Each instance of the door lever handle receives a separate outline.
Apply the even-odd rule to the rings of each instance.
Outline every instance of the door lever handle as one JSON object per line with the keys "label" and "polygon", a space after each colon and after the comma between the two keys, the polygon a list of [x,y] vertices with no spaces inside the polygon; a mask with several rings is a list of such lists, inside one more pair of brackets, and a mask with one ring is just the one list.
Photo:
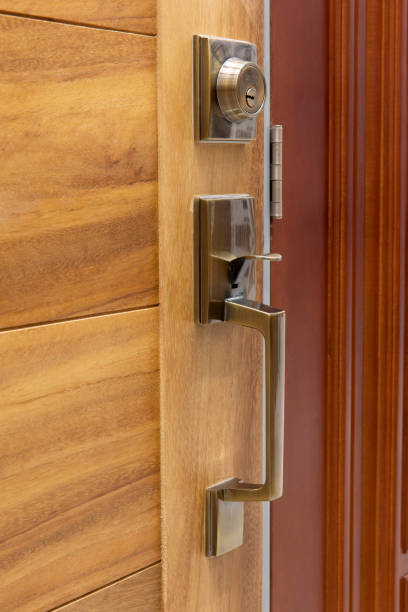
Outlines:
{"label": "door lever handle", "polygon": [[248,483],[236,478],[221,482],[206,489],[206,556],[219,556],[241,545],[243,541],[243,502],[256,501],[271,501],[282,496],[283,470],[284,381],[285,353],[285,312],[255,301],[256,277],[256,264],[258,260],[281,261],[280,254],[255,255],[255,211],[253,197],[237,196],[208,196],[199,198],[196,207],[196,269],[196,321],[205,324],[220,321],[251,328],[260,332],[263,336],[265,344],[265,369],[264,376],[266,400],[265,479],[264,483]]}

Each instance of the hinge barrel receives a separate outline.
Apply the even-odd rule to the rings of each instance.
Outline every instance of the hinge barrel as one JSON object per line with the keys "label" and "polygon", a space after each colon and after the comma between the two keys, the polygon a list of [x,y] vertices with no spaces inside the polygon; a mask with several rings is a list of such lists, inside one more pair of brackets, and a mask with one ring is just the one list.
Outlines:
{"label": "hinge barrel", "polygon": [[282,219],[282,153],[283,131],[283,125],[274,125],[270,127],[270,215],[272,219]]}

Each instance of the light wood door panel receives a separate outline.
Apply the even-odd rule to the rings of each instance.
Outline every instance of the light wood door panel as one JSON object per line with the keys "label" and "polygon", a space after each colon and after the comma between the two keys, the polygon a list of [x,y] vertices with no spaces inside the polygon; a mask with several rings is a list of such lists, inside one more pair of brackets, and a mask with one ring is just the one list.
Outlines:
{"label": "light wood door panel", "polygon": [[[161,353],[162,507],[164,609],[168,612],[194,611],[207,612],[257,612],[261,609],[262,583],[262,504],[246,503],[244,545],[219,559],[207,558],[204,551],[204,503],[206,487],[233,476],[257,483],[262,477],[262,341],[257,332],[236,326],[220,324],[201,326],[194,324],[193,231],[192,198],[199,194],[248,193],[255,197],[258,226],[257,245],[260,253],[263,245],[263,118],[258,118],[258,138],[250,144],[196,144],[193,135],[192,62],[192,36],[198,33],[251,41],[257,44],[259,64],[263,63],[263,0],[257,0],[202,0],[194,2],[161,0],[158,13],[159,59],[159,182]],[[183,95],[182,113],[179,108],[181,91]]]}
{"label": "light wood door panel", "polygon": [[120,0],[72,0],[68,2],[64,0],[0,0],[0,11],[22,14],[22,15],[42,17],[69,22],[92,25],[147,34],[156,34],[156,0],[128,0],[124,2]]}
{"label": "light wood door panel", "polygon": [[159,612],[161,608],[161,565],[159,563],[155,565],[117,582],[85,597],[57,609],[64,612]]}
{"label": "light wood door panel", "polygon": [[157,180],[156,56],[154,38],[0,15],[0,126],[2,135],[0,145],[0,328],[158,304],[157,233]]}
{"label": "light wood door panel", "polygon": [[51,608],[120,578],[160,559],[159,501],[158,339],[158,308],[97,317],[0,333],[0,484],[1,488],[0,507],[0,609],[31,612]]}

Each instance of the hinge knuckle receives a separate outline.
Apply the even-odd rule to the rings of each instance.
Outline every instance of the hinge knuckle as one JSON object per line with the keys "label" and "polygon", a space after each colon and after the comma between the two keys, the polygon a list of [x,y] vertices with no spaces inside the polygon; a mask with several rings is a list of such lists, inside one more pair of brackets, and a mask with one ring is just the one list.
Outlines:
{"label": "hinge knuckle", "polygon": [[282,153],[283,131],[283,125],[274,125],[270,127],[270,216],[274,219],[282,219]]}

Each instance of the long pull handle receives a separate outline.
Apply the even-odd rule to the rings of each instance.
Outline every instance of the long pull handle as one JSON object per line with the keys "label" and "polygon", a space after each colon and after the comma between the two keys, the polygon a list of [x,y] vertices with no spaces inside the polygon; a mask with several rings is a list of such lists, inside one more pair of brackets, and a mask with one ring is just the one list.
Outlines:
{"label": "long pull handle", "polygon": [[265,370],[266,408],[266,439],[265,480],[264,484],[253,484],[240,481],[220,490],[220,497],[225,501],[271,501],[282,496],[283,476],[284,403],[284,373],[285,351],[285,312],[254,301],[238,298],[240,299],[226,299],[225,304],[225,321],[255,329],[262,333],[265,341]]}
{"label": "long pull handle", "polygon": [[206,492],[206,556],[220,556],[240,546],[243,541],[243,527],[244,521],[243,502],[252,501],[272,501],[282,496],[283,478],[284,398],[285,340],[285,312],[260,303],[242,298],[227,298],[224,303],[223,321],[255,329],[262,333],[265,341],[265,367],[266,415],[265,423],[266,433],[265,483],[248,483],[236,478],[225,481],[208,488]]}

